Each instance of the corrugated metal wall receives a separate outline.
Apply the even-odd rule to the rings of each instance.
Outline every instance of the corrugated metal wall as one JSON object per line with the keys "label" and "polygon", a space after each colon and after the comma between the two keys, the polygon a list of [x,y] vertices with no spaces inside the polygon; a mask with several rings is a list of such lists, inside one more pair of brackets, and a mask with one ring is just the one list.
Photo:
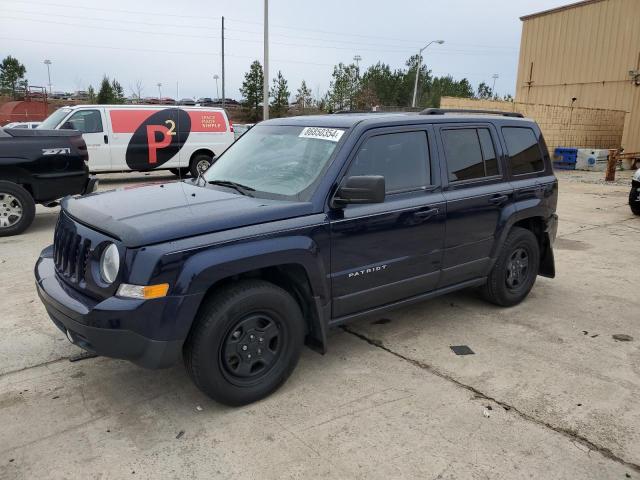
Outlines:
{"label": "corrugated metal wall", "polygon": [[573,106],[580,107],[624,110],[628,112],[623,143],[627,151],[640,151],[640,87],[633,84],[629,75],[630,70],[640,69],[640,0],[603,0],[523,19],[523,26],[516,93],[516,100],[520,102],[570,106],[574,97]]}

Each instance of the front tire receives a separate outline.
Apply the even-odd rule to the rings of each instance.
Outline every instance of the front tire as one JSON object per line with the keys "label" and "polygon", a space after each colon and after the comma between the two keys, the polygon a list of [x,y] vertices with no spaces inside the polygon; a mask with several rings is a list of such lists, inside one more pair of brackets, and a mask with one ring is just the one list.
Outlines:
{"label": "front tire", "polygon": [[510,232],[482,291],[484,298],[490,302],[500,306],[512,306],[518,304],[528,295],[534,284],[538,274],[540,259],[540,249],[536,236],[529,230],[515,226]]}
{"label": "front tire", "polygon": [[16,235],[21,233],[27,229],[33,221],[35,216],[35,203],[28,191],[18,184],[6,181],[0,181],[0,237]]}
{"label": "front tire", "polygon": [[632,213],[636,215],[640,215],[640,184],[634,184],[630,192],[629,197],[629,203]]}
{"label": "front tire", "polygon": [[195,178],[204,173],[213,163],[213,158],[210,154],[202,153],[194,156],[191,160],[189,168],[192,176]]}
{"label": "front tire", "polygon": [[218,402],[232,406],[244,405],[261,399],[272,393],[284,383],[296,366],[300,355],[305,333],[304,320],[299,306],[292,296],[281,288],[263,280],[246,280],[221,289],[206,300],[200,310],[187,340],[183,354],[187,370],[195,384],[205,393]]}

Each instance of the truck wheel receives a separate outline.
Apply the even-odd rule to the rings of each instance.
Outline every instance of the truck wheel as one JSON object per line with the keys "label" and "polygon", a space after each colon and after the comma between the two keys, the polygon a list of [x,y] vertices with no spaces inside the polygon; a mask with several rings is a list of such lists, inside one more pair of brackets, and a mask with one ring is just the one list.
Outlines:
{"label": "truck wheel", "polygon": [[18,184],[6,181],[0,181],[0,237],[20,234],[30,226],[35,216],[35,203],[28,191]]}
{"label": "truck wheel", "polygon": [[207,170],[211,166],[213,162],[213,158],[208,154],[203,153],[194,156],[191,160],[189,169],[193,177],[196,178]]}
{"label": "truck wheel", "polygon": [[268,282],[260,280],[246,280],[222,289],[205,301],[199,312],[185,345],[183,354],[187,370],[195,384],[205,393],[218,402],[232,406],[244,405],[266,397],[284,383],[298,362],[305,333],[303,317],[297,302],[284,290]]}
{"label": "truck wheel", "polygon": [[170,173],[178,177],[183,178],[187,177],[190,173],[190,168],[186,167],[184,168],[175,168],[169,169]]}
{"label": "truck wheel", "polygon": [[512,306],[518,304],[527,296],[534,284],[538,273],[540,257],[539,247],[537,239],[531,231],[515,226],[509,234],[494,266],[483,289],[483,295],[486,300],[501,306]]}
{"label": "truck wheel", "polygon": [[629,203],[632,213],[636,215],[640,215],[640,185],[636,189],[635,185],[631,190],[629,196]]}

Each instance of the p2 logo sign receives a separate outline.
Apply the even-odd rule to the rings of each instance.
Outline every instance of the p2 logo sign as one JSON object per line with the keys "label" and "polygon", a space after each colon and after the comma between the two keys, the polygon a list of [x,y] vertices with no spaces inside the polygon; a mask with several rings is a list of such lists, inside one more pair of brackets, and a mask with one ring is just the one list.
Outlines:
{"label": "p2 logo sign", "polygon": [[111,111],[112,127],[115,133],[129,133],[133,130],[133,134],[128,144],[125,156],[127,165],[133,170],[149,170],[159,167],[174,157],[179,152],[186,142],[191,130],[191,119],[188,113],[183,110],[170,108],[159,110],[149,115],[149,110],[128,111],[124,110]]}

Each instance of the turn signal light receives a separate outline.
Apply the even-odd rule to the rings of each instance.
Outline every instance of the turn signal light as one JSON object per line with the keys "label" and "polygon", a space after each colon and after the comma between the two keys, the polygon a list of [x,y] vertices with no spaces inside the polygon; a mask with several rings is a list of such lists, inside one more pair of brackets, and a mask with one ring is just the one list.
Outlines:
{"label": "turn signal light", "polygon": [[152,299],[164,297],[167,293],[169,288],[169,283],[167,283],[153,285],[143,286],[127,284],[121,284],[117,292],[117,296],[128,298],[143,299]]}

